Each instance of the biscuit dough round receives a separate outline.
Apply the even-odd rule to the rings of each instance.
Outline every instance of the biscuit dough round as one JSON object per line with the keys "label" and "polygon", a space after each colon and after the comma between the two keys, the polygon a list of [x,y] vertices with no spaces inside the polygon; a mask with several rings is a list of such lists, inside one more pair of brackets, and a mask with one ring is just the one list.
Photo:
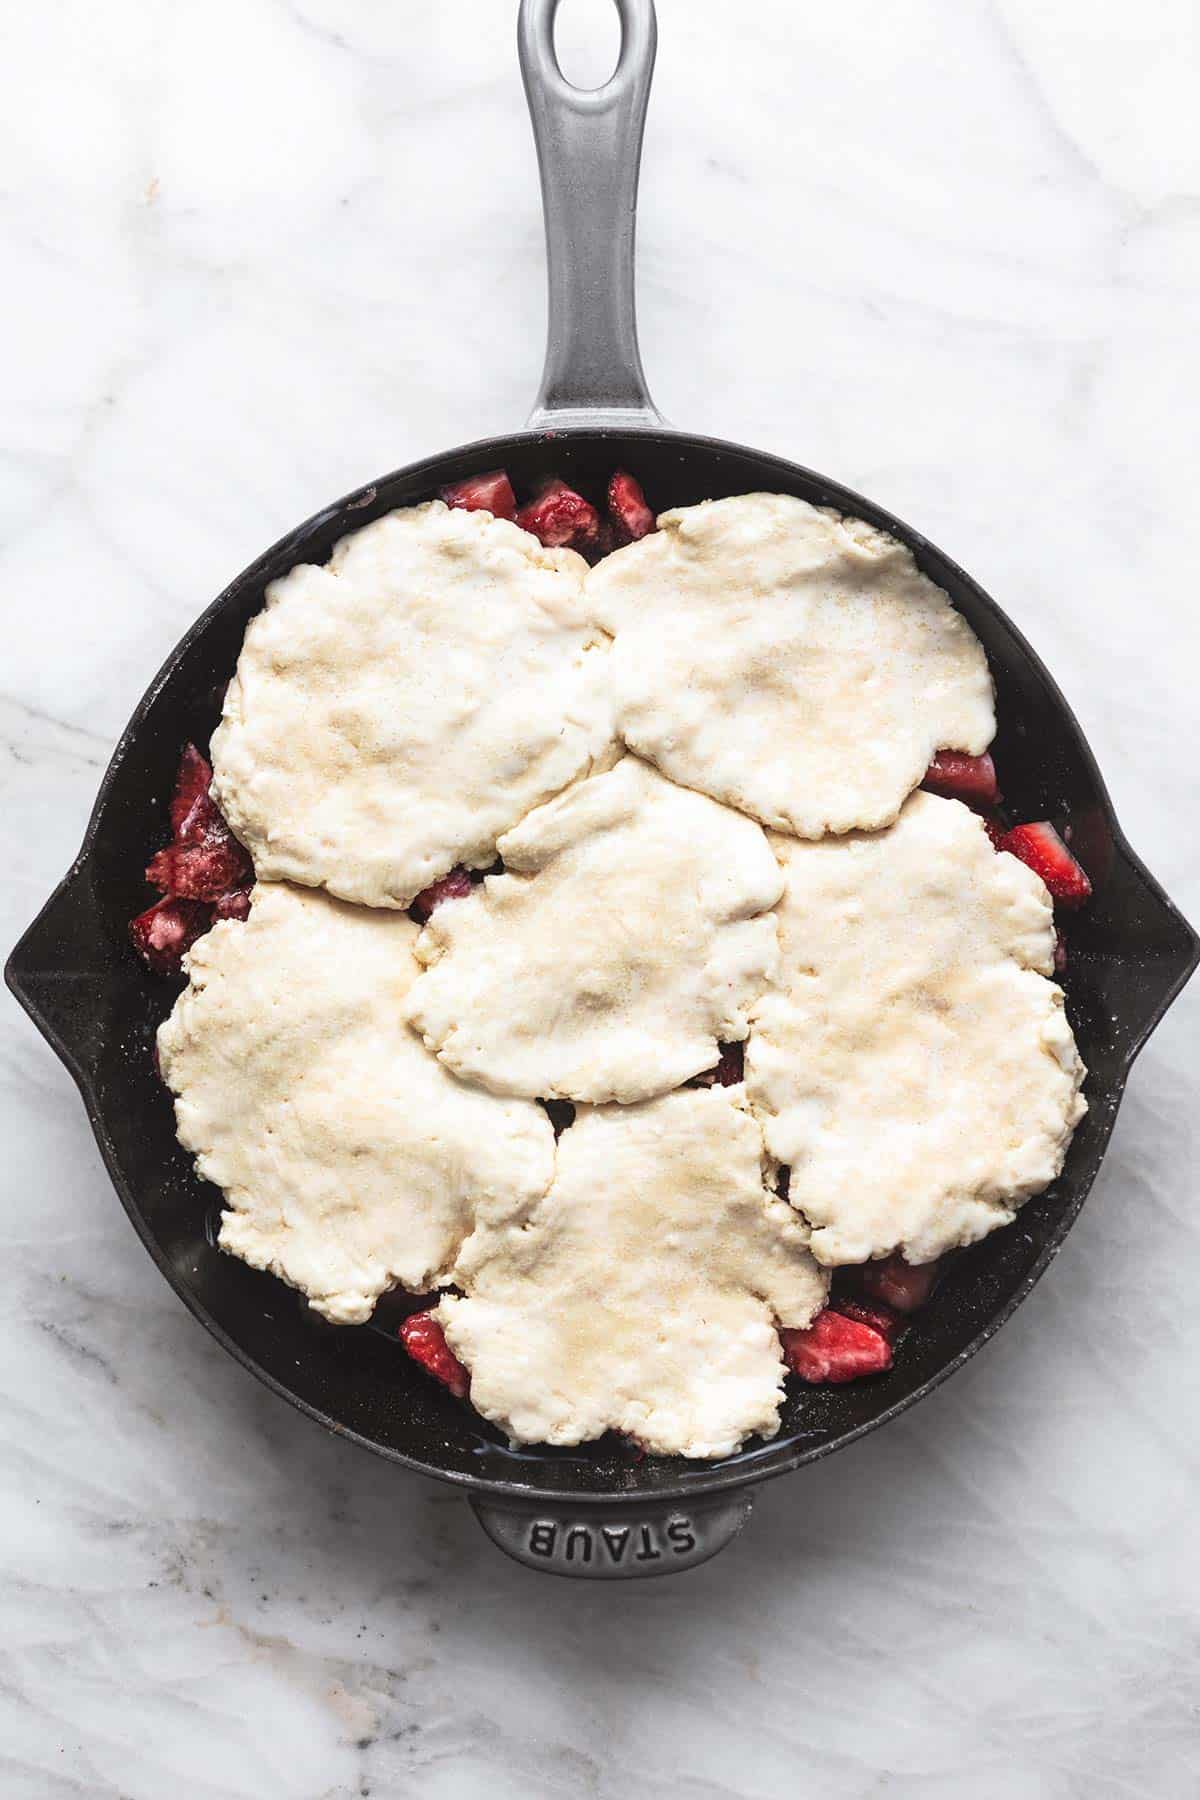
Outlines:
{"label": "biscuit dough round", "polygon": [[417,944],[416,957],[429,966],[410,992],[406,1015],[439,1057],[457,1073],[498,1093],[599,1102],[632,1102],[667,1091],[718,1061],[718,1042],[745,1038],[748,1008],[775,970],[776,922],[766,912],[782,894],[782,875],[761,827],[738,813],[670,782],[636,757],[624,757],[611,771],[589,778],[534,812],[498,843],[507,873],[490,877],[469,897],[439,906]]}
{"label": "biscuit dough round", "polygon": [[299,565],[269,587],[265,610],[251,621],[212,745],[214,791],[232,827],[252,853],[258,877],[318,886],[360,904],[401,908],[458,862],[485,867],[499,835],[589,767],[612,740],[606,638],[588,621],[583,598],[584,562],[570,549],[548,549],[512,523],[435,502],[391,513],[340,541],[327,566]]}
{"label": "biscuit dough round", "polygon": [[1085,1073],[1052,974],[1054,931],[1051,901],[1040,878],[1010,855],[994,852],[979,818],[958,802],[918,792],[887,831],[810,842],[776,839],[788,884],[779,912],[781,971],[779,986],[757,1002],[746,1058],[746,1090],[773,1159],[790,1167],[789,1198],[813,1226],[812,1252],[824,1264],[856,1263],[900,1249],[912,1263],[926,1262],[1012,1221],[1019,1204],[1055,1179],[1085,1105],[1079,1090]]}
{"label": "biscuit dough round", "polygon": [[588,606],[615,639],[612,662],[617,728],[626,743],[673,778],[731,804],[783,832],[806,838],[889,824],[939,748],[982,754],[994,734],[993,690],[983,648],[943,592],[919,572],[908,549],[878,529],[782,494],[753,493],[682,508],[662,514],[659,531],[607,557],[587,575]]}
{"label": "biscuit dough round", "polygon": [[395,1284],[420,1293],[445,1281],[465,1239],[481,1219],[496,1223],[524,1215],[549,1187],[554,1161],[553,1130],[543,1110],[525,1101],[503,1101],[457,1082],[425,1052],[400,1019],[404,995],[417,970],[411,948],[418,929],[405,915],[358,908],[286,884],[259,884],[247,923],[220,922],[189,952],[188,985],[157,1035],[163,1077],[174,1093],[178,1136],[202,1175],[226,1191],[219,1245],[257,1268],[268,1269],[308,1295],[313,1308],[338,1324],[368,1320],[379,1295]]}
{"label": "biscuit dough round", "polygon": [[827,1282],[805,1247],[806,1230],[792,1209],[763,1189],[760,1134],[738,1089],[685,1090],[635,1107],[583,1110],[559,1141],[555,1183],[524,1229],[515,1224],[481,1229],[465,1248],[454,1279],[466,1296],[442,1298],[437,1313],[452,1349],[471,1370],[471,1403],[520,1442],[578,1444],[613,1428],[630,1434],[653,1452],[701,1458],[729,1455],[752,1433],[772,1437],[778,1428],[784,1369],[776,1325],[805,1326],[824,1304]]}

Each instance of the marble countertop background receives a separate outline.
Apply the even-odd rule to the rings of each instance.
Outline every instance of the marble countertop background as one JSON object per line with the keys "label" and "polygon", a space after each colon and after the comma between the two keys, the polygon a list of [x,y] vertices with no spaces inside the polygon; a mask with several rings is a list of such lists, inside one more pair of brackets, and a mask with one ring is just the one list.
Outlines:
{"label": "marble countertop background", "polygon": [[[587,1589],[526,1574],[490,1547],[458,1498],[328,1438],[236,1367],[185,1312],[142,1251],[109,1187],[67,1076],[5,995],[0,1056],[5,1303],[0,1320],[0,1790],[10,1800],[540,1796],[977,1800],[1190,1800],[1200,1783],[1197,1599],[1198,985],[1177,1005],[1136,1068],[1101,1181],[1052,1272],[998,1341],[912,1415],[833,1460],[765,1490],[743,1539],[702,1571],[648,1586]],[[670,419],[810,462],[913,520],[978,575],[1051,663],[1091,735],[1132,841],[1185,910],[1200,917],[1197,833],[1196,296],[1200,273],[1199,15],[1193,1],[844,0],[836,7],[660,0],[660,59],[647,136],[640,227],[642,345],[655,396]],[[329,498],[425,452],[521,423],[537,386],[544,317],[540,206],[508,0],[112,0],[9,8],[1,80],[3,306],[0,783],[3,945],[12,944],[77,849],[103,763],[148,678],[199,609],[256,551]],[[602,73],[609,15],[598,0],[567,0],[571,69]]]}

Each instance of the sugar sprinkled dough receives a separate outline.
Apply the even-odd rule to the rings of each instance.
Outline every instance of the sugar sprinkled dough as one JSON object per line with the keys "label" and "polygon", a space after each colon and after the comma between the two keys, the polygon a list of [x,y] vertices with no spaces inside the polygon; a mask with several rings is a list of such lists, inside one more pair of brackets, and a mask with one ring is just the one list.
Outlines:
{"label": "sugar sprinkled dough", "polygon": [[982,754],[994,733],[993,693],[983,649],[943,592],[918,571],[909,551],[884,532],[785,495],[756,493],[680,508],[661,515],[659,531],[609,556],[587,575],[588,602],[599,622],[615,635],[612,668],[618,731],[626,743],[674,779],[724,800],[781,831],[805,837],[889,823],[939,748]]}
{"label": "sugar sprinkled dough", "polygon": [[253,855],[258,876],[320,886],[349,901],[400,908],[458,861],[481,867],[492,861],[496,837],[594,763],[611,739],[606,638],[588,622],[583,600],[584,561],[568,549],[547,549],[510,522],[433,503],[391,513],[340,541],[326,567],[300,565],[268,589],[266,609],[251,621],[212,747],[215,791],[228,820]]}
{"label": "sugar sprinkled dough", "polygon": [[188,985],[157,1036],[163,1077],[175,1093],[179,1141],[195,1155],[199,1173],[226,1190],[220,1246],[302,1289],[315,1309],[337,1323],[365,1322],[380,1294],[395,1283],[420,1293],[443,1281],[476,1221],[521,1217],[550,1186],[554,1153],[553,1131],[542,1109],[525,1101],[504,1101],[456,1082],[401,1023],[401,1004],[417,968],[410,950],[418,929],[405,915],[348,906],[314,891],[268,883],[255,888],[249,921],[219,923],[190,951]]}
{"label": "sugar sprinkled dough", "polygon": [[717,1062],[718,1042],[746,1037],[747,1010],[775,968],[775,920],[764,913],[782,893],[782,875],[758,824],[668,780],[634,757],[626,757],[610,771],[590,778],[534,812],[498,843],[507,873],[489,877],[471,897],[439,907],[417,945],[417,957],[429,965],[408,996],[408,1016],[437,1055],[458,1074],[498,1092],[599,1102],[631,1102],[666,1091]]}
{"label": "sugar sprinkled dough", "polygon": [[776,839],[788,884],[779,912],[781,963],[780,985],[757,1002],[746,1060],[747,1091],[773,1158],[791,1167],[789,1198],[813,1225],[812,1252],[825,1264],[857,1262],[901,1248],[911,1262],[925,1262],[1012,1221],[1017,1206],[1056,1177],[1085,1104],[1079,1091],[1084,1072],[1052,973],[1054,936],[1051,903],[1040,878],[1010,855],[994,853],[980,820],[959,802],[917,793],[889,830],[812,842]]}
{"label": "sugar sprinkled dough", "polygon": [[555,1184],[528,1224],[483,1228],[466,1246],[455,1278],[466,1297],[445,1297],[437,1310],[449,1343],[471,1371],[471,1400],[477,1409],[520,1441],[576,1445],[615,1427],[655,1452],[704,1458],[731,1454],[748,1435],[776,1433],[784,1370],[775,1323],[803,1327],[823,1305],[827,1281],[805,1248],[805,1232],[792,1209],[763,1190],[760,1135],[738,1089],[685,1090],[635,1107],[584,1110],[560,1140]]}

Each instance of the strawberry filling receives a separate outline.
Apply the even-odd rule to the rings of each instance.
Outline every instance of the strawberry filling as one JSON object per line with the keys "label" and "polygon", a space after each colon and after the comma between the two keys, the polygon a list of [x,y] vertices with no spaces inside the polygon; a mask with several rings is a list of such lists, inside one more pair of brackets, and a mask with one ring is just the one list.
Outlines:
{"label": "strawberry filling", "polygon": [[151,972],[166,975],[180,974],[182,957],[211,924],[211,908],[203,902],[167,896],[130,921],[130,937],[137,952]]}
{"label": "strawberry filling", "polygon": [[214,901],[223,894],[246,886],[253,871],[248,854],[232,833],[210,792],[212,768],[193,743],[188,743],[182,754],[170,807],[173,841],[153,858],[146,871],[147,880],[172,897]]}
{"label": "strawberry filling", "polygon": [[897,1253],[886,1258],[866,1264],[860,1270],[861,1285],[873,1301],[878,1301],[900,1313],[906,1314],[916,1310],[925,1303],[933,1289],[938,1275],[938,1264],[934,1262],[917,1265],[910,1264]]}
{"label": "strawberry filling", "polygon": [[928,768],[922,782],[923,787],[937,794],[961,800],[973,806],[992,806],[1000,799],[994,763],[990,754],[972,756],[943,749],[935,755]]}
{"label": "strawberry filling", "polygon": [[656,527],[655,515],[647,503],[642,487],[632,475],[622,470],[616,470],[610,478],[607,493],[607,507],[617,541],[621,543],[634,542],[653,532]]}
{"label": "strawberry filling", "polygon": [[441,489],[441,497],[448,507],[471,511],[482,510],[504,519],[511,520],[516,516],[516,499],[508,476],[505,470],[494,470]]}
{"label": "strawberry filling", "polygon": [[249,854],[233,835],[211,793],[212,768],[192,742],[183,749],[169,811],[174,840],[154,856],[145,871],[147,881],[161,890],[166,897],[134,919],[129,928],[134,947],[149,969],[160,974],[179,974],[182,955],[216,919],[244,919],[248,916],[253,872]]}
{"label": "strawberry filling", "polygon": [[892,1366],[892,1350],[882,1331],[869,1324],[828,1308],[820,1314],[809,1327],[802,1329],[781,1328],[780,1335],[787,1367],[808,1383],[844,1384],[868,1375],[884,1372]]}
{"label": "strawberry filling", "polygon": [[420,892],[413,900],[411,910],[423,921],[428,920],[434,910],[445,901],[469,896],[473,890],[474,884],[468,871],[459,865]]}
{"label": "strawberry filling", "polygon": [[886,1305],[845,1297],[839,1297],[831,1301],[831,1308],[846,1318],[868,1326],[879,1333],[889,1345],[894,1345],[896,1338],[906,1321]]}
{"label": "strawberry filling", "polygon": [[744,1045],[740,1043],[721,1044],[718,1063],[712,1068],[692,1078],[688,1085],[696,1087],[727,1086],[735,1085],[744,1079]]}
{"label": "strawberry filling", "polygon": [[1054,973],[1061,978],[1066,972],[1068,960],[1067,946],[1062,931],[1056,928],[1053,956],[1053,963]]}
{"label": "strawberry filling", "polygon": [[459,1399],[466,1398],[469,1387],[469,1373],[447,1344],[442,1325],[428,1312],[410,1315],[399,1328],[399,1336],[408,1355]]}
{"label": "strawberry filling", "polygon": [[224,836],[204,843],[170,845],[156,854],[145,871],[147,881],[172,897],[211,901],[245,887],[250,871],[249,857],[221,820]]}
{"label": "strawberry filling", "polygon": [[251,901],[249,888],[244,887],[222,894],[216,901],[214,907],[214,918],[218,920],[229,919],[243,921],[249,917]]}
{"label": "strawberry filling", "polygon": [[179,845],[202,844],[213,820],[221,817],[209,791],[212,778],[211,766],[194,744],[189,742],[184,748],[177,773],[175,787],[170,806],[170,818],[174,842]]}
{"label": "strawberry filling", "polygon": [[602,544],[602,523],[596,509],[581,495],[557,478],[552,478],[544,486],[536,498],[516,514],[516,523],[536,537],[546,547],[569,547],[581,552],[595,552]]}
{"label": "strawberry filling", "polygon": [[1016,857],[1040,876],[1053,899],[1060,905],[1070,908],[1081,906],[1092,894],[1091,882],[1052,824],[1045,820],[1016,826],[1007,832],[998,847]]}

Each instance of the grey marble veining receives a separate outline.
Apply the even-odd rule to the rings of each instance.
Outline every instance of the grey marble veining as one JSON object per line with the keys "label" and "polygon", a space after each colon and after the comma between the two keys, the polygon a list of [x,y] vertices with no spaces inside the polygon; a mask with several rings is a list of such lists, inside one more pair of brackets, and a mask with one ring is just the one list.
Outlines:
{"label": "grey marble veining", "polygon": [[[4,1282],[0,1353],[0,1791],[16,1800],[512,1796],[981,1800],[1191,1800],[1199,1780],[1196,1504],[1199,989],[1184,996],[1137,1066],[1102,1177],[1056,1265],[1000,1339],[912,1415],[825,1464],[764,1491],[745,1536],[710,1566],[675,1581],[593,1590],[527,1575],[493,1551],[456,1497],[330,1439],[254,1383],[191,1320],[140,1248],[107,1184],[67,1077],[5,995],[0,1036]],[[1187,911],[1200,916],[1196,807],[1196,291],[1200,276],[1200,144],[1193,108],[1200,26],[1192,0],[1097,8],[1080,0],[848,0],[836,7],[660,0],[660,60],[647,137],[640,239],[642,346],[656,399],[678,423],[778,449],[859,487],[918,524],[980,577],[1048,658],[1091,735],[1132,842]],[[541,368],[543,283],[537,185],[506,0],[214,0],[64,1],[7,18],[0,238],[5,308],[0,558],[6,641],[0,687],[1,938],[12,942],[75,852],[107,752],[151,673],[199,608],[261,547],[328,498],[423,452],[521,422]]]}

